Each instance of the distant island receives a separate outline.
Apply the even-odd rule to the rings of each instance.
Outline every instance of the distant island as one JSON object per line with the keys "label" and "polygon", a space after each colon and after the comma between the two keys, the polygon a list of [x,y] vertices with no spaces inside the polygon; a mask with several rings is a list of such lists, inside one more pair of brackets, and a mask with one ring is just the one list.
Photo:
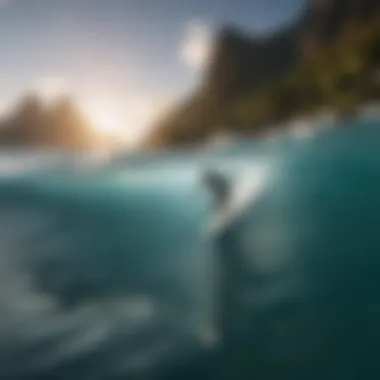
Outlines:
{"label": "distant island", "polygon": [[91,150],[111,150],[119,148],[119,143],[113,138],[100,134],[91,122],[81,111],[74,100],[68,96],[62,96],[47,104],[38,95],[31,93],[22,97],[12,111],[1,117],[0,124],[0,148],[25,147],[30,148],[63,149],[82,151]]}
{"label": "distant island", "polygon": [[380,2],[376,0],[313,0],[295,22],[280,28],[266,37],[252,38],[233,26],[222,26],[215,42],[212,57],[201,85],[197,91],[158,121],[143,144],[143,148],[163,148],[203,142],[217,134],[223,133],[262,135],[275,126],[294,119],[315,115],[328,108],[333,110],[338,116],[347,117],[355,113],[357,107],[367,102],[380,99]]}

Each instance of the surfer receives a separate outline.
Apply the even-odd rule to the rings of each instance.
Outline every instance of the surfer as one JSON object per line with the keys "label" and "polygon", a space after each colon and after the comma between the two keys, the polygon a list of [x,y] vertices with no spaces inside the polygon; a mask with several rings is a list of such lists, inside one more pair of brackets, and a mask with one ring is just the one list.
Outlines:
{"label": "surfer", "polygon": [[226,204],[231,194],[231,190],[229,182],[225,176],[221,174],[214,170],[206,169],[202,175],[202,181],[211,192],[213,196],[216,205],[216,209],[219,210],[223,208]]}

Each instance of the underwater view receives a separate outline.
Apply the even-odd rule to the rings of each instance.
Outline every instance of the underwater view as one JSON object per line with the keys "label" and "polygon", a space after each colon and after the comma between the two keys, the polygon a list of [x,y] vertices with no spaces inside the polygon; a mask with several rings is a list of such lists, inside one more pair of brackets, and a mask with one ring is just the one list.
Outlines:
{"label": "underwater view", "polygon": [[[380,121],[372,116],[333,128],[322,128],[302,138],[290,133],[265,141],[239,141],[226,148],[200,152],[187,150],[162,153],[150,156],[118,157],[103,163],[92,163],[84,158],[53,153],[40,159],[38,152],[3,154],[0,194],[0,282],[0,377],[6,379],[303,379],[329,379],[372,378],[379,373],[378,351],[380,307],[375,303],[380,289],[380,233]],[[212,193],[199,178],[205,169],[218,171],[230,185],[230,210],[216,209]]]}

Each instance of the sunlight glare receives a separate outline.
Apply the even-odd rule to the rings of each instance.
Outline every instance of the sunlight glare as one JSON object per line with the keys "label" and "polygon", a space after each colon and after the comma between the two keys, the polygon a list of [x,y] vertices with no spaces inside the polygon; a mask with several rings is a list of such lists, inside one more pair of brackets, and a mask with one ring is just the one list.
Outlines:
{"label": "sunlight glare", "polygon": [[133,97],[129,98],[123,98],[123,100],[105,98],[86,100],[82,103],[85,113],[96,130],[98,132],[106,137],[115,138],[124,144],[126,144],[130,147],[134,147],[138,145],[142,138],[147,134],[152,123],[165,108],[168,102],[159,101],[152,99],[141,97]]}
{"label": "sunlight glare", "polygon": [[88,115],[91,121],[94,126],[100,133],[109,134],[117,134],[121,133],[124,126],[124,119],[123,114],[119,108],[115,106],[114,107],[110,104],[105,103],[101,103],[92,106],[88,111]]}

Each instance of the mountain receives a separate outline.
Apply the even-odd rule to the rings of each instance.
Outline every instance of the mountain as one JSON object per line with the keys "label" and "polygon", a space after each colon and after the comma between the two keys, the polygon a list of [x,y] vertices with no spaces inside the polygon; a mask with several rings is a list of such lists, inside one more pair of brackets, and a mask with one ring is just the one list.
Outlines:
{"label": "mountain", "polygon": [[203,76],[203,80],[198,90],[155,125],[153,131],[144,144],[144,147],[159,147],[168,146],[191,142],[202,141],[221,129],[221,125],[230,124],[228,105],[241,95],[249,92],[254,88],[264,85],[269,79],[281,77],[294,65],[297,55],[297,47],[295,37],[296,28],[292,26],[274,33],[266,38],[252,38],[233,25],[229,25],[221,28],[214,43],[212,58]]}
{"label": "mountain", "polygon": [[52,104],[47,106],[36,96],[32,94],[22,98],[17,106],[11,114],[0,123],[0,146],[7,147],[17,146],[18,147],[40,147],[74,149],[89,149],[100,147],[104,142],[96,132],[91,124],[80,111],[73,100],[68,97],[62,97]]}
{"label": "mountain", "polygon": [[249,90],[262,84],[269,78],[274,78],[283,74],[293,65],[296,58],[295,32],[294,28],[288,28],[275,33],[264,39],[254,39],[244,34],[238,29],[232,26],[228,26],[221,29],[215,44],[212,62],[205,75],[205,83],[203,91],[208,91],[219,101],[223,101],[235,96],[240,93]]}
{"label": "mountain", "polygon": [[312,0],[307,8],[302,20],[304,26],[302,30],[302,35],[300,39],[302,52],[306,55],[316,49],[319,49],[327,45],[333,39],[335,39],[346,32],[351,28],[355,28],[360,23],[373,19],[374,15],[380,10],[380,2],[377,0]]}
{"label": "mountain", "polygon": [[380,98],[379,83],[373,80],[380,67],[380,0],[315,0],[309,2],[304,10],[294,22],[260,38],[249,36],[234,26],[226,26],[221,28],[214,43],[213,53],[198,90],[171,112],[157,122],[144,144],[145,149],[203,142],[217,133],[222,132],[265,134],[268,127],[298,116],[308,115],[326,107],[333,108],[342,114],[348,114],[361,102],[374,98]]}

